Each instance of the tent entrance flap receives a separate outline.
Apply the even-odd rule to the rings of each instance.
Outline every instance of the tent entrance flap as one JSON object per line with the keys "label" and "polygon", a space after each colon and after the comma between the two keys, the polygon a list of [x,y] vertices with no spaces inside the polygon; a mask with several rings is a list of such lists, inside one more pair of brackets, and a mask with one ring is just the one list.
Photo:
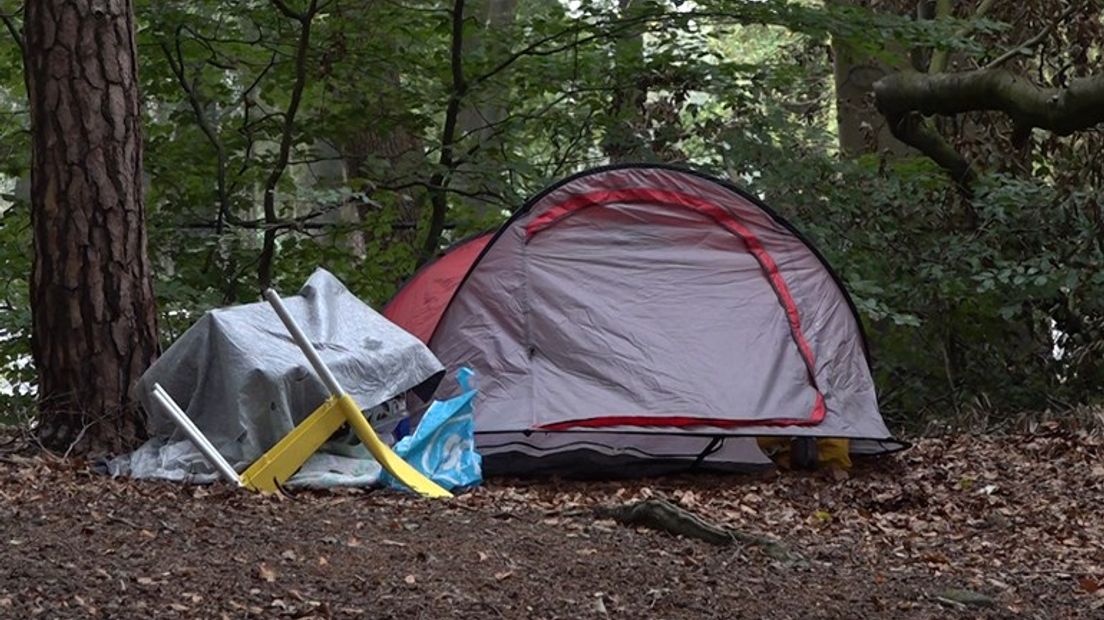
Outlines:
{"label": "tent entrance flap", "polygon": [[[670,426],[817,425],[824,417],[824,399],[810,379],[809,366],[793,334],[793,324],[762,263],[745,240],[700,211],[633,201],[602,203],[599,208],[564,211],[528,237],[525,246],[527,321],[532,387],[533,427],[548,430],[618,426]],[[636,193],[608,193],[602,198],[636,199]],[[555,214],[559,206],[544,213]]]}

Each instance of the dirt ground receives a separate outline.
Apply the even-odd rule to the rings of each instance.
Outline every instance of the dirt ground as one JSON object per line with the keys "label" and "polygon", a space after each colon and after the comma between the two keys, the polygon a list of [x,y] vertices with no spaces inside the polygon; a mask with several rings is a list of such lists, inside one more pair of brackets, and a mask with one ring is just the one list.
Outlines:
{"label": "dirt ground", "polygon": [[[694,476],[623,482],[591,482],[490,480],[485,487],[451,501],[425,501],[386,491],[297,494],[291,497],[259,497],[220,486],[202,487],[108,479],[81,465],[0,453],[0,617],[7,618],[495,618],[1104,618],[1104,441],[1088,436],[1045,430],[1031,437],[927,439],[902,455],[861,465],[849,473],[784,473],[753,477]],[[780,561],[757,546],[718,546],[593,518],[589,508],[651,497],[667,499],[720,525],[777,539],[803,559]]]}

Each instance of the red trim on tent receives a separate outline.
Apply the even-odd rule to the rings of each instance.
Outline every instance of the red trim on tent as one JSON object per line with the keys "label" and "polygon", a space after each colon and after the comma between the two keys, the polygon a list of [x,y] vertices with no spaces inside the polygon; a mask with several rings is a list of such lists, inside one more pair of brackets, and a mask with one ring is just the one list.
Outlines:
{"label": "red trim on tent", "polygon": [[822,421],[826,413],[826,407],[823,395],[818,391],[811,418],[810,420],[789,419],[739,420],[682,416],[642,416],[638,415],[606,416],[561,422],[538,426],[537,430],[550,431],[564,431],[580,428],[602,428],[619,426],[660,427],[687,427],[708,426],[718,428],[732,428],[758,426],[798,426],[818,424]]}
{"label": "red trim on tent", "polygon": [[[817,401],[808,420],[781,419],[768,422],[756,421],[712,420],[697,418],[606,417],[559,423],[551,426],[566,428],[573,426],[612,426],[630,424],[640,425],[683,426],[706,424],[716,426],[726,423],[731,426],[762,425],[815,425],[821,422],[825,414],[824,402],[815,380],[815,362],[812,350],[802,331],[798,308],[776,263],[753,232],[726,210],[704,199],[686,193],[650,188],[630,188],[626,189],[596,191],[575,196],[550,208],[526,225],[526,234],[529,239],[553,226],[567,217],[589,207],[615,203],[640,203],[678,206],[705,215],[730,232],[740,237],[765,272],[786,313],[793,338],[806,365],[810,382],[817,394]],[[681,424],[642,422],[640,421],[663,420],[683,420]]]}

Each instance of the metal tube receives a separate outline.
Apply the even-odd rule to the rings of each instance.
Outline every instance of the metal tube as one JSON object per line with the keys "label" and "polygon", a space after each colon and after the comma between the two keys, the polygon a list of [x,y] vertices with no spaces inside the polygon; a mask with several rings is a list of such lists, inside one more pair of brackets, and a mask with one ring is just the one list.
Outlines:
{"label": "metal tube", "polygon": [[314,347],[288,312],[277,292],[270,288],[265,291],[264,295],[311,364],[332,396],[338,397],[342,395],[344,391],[328,368],[322,361]]}
{"label": "metal tube", "polygon": [[221,455],[165,390],[156,382],[152,390],[153,397],[159,404],[175,421],[195,446],[220,473],[224,478],[238,486],[242,486],[241,478],[233,468]]}

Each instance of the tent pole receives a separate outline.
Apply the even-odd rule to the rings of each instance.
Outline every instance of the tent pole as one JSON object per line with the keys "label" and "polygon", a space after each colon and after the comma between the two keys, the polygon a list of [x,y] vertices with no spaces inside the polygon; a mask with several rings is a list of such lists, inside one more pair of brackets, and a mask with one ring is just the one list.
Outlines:
{"label": "tent pole", "polygon": [[186,434],[193,444],[220,473],[225,479],[239,487],[243,486],[240,477],[233,468],[221,455],[165,390],[158,383],[154,383],[152,390],[152,396]]}
{"label": "tent pole", "polygon": [[344,391],[330,370],[322,361],[317,351],[298,325],[291,317],[277,292],[270,288],[264,292],[264,296],[273,308],[287,329],[308,359],[310,363],[325,385],[331,396],[338,397],[342,395]]}

